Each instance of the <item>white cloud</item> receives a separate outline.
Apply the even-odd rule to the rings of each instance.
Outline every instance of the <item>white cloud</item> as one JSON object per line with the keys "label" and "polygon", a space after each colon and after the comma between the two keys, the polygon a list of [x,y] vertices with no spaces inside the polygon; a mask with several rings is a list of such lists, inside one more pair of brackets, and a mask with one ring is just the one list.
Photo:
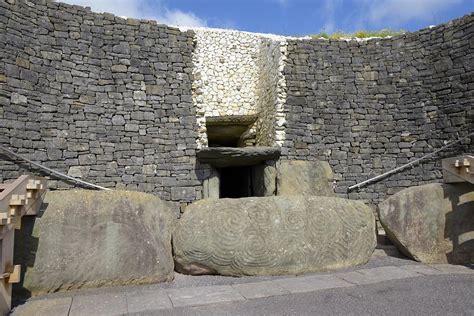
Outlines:
{"label": "white cloud", "polygon": [[184,12],[180,10],[165,8],[159,0],[155,5],[158,9],[153,8],[144,0],[61,0],[61,2],[91,7],[92,10],[96,12],[106,12],[114,14],[118,16],[134,18],[149,19],[157,20],[158,22],[170,25],[174,25],[192,27],[202,27],[207,26],[207,22],[191,12]]}
{"label": "white cloud", "polygon": [[161,17],[156,19],[165,24],[173,25],[189,27],[203,27],[207,25],[206,21],[189,12],[185,12],[178,10],[166,10],[165,14]]}
{"label": "white cloud", "polygon": [[462,2],[464,0],[371,0],[366,2],[368,5],[368,20],[373,23],[378,24],[382,23],[401,24],[408,21],[417,20],[422,20],[426,21],[434,18],[435,15],[445,9],[455,4]]}
{"label": "white cloud", "polygon": [[342,2],[342,0],[325,0],[321,6],[320,15],[324,22],[323,24],[322,31],[323,31],[327,33],[332,33],[338,30],[337,28],[336,30],[337,18],[337,14],[338,9],[340,9]]}

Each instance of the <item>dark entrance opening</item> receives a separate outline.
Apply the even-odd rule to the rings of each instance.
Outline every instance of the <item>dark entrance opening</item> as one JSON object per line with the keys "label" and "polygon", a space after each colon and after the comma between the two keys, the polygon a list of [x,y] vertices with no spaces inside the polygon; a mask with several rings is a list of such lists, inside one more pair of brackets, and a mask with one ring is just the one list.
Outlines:
{"label": "dark entrance opening", "polygon": [[255,122],[258,116],[254,115],[233,115],[229,116],[210,116],[206,117],[206,125],[208,141],[208,147],[244,147],[251,140],[255,138],[254,134],[250,132],[250,128]]}
{"label": "dark entrance opening", "polygon": [[252,167],[245,166],[243,167],[229,167],[220,169],[220,198],[237,198],[254,196],[254,192],[252,180]]}

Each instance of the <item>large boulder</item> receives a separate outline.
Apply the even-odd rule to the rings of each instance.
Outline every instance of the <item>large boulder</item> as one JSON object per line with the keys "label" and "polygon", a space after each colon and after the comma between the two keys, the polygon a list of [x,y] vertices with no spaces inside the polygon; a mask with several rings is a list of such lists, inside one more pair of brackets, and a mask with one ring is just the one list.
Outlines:
{"label": "large boulder", "polygon": [[292,195],[303,195],[326,196],[335,196],[333,186],[334,176],[331,168],[328,162],[322,161],[283,160],[278,163],[277,168],[277,195],[285,196]]}
{"label": "large boulder", "polygon": [[203,200],[190,204],[181,218],[173,235],[173,244],[177,271],[192,274],[216,274],[236,276],[249,275],[267,275],[298,274],[328,270],[362,264],[368,261],[376,245],[375,228],[375,219],[372,210],[362,202],[328,197],[299,196]]}
{"label": "large boulder", "polygon": [[428,263],[474,263],[474,184],[430,184],[408,188],[397,193],[381,203],[379,207],[380,221],[392,242],[406,255],[418,261]]}
{"label": "large boulder", "polygon": [[173,280],[174,264],[172,256],[171,233],[176,223],[176,218],[169,206],[158,198],[152,195],[138,192],[73,190],[75,191],[56,191],[47,193],[44,203],[44,212],[37,216],[25,220],[25,226],[17,237],[15,259],[26,267],[23,287],[34,295],[60,290],[87,287],[148,283]]}

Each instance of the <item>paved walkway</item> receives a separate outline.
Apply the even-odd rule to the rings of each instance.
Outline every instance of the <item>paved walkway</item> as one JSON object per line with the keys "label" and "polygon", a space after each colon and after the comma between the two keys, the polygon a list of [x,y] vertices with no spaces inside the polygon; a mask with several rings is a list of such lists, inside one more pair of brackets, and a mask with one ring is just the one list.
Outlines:
{"label": "paved walkway", "polygon": [[100,294],[58,297],[48,297],[31,300],[15,309],[13,315],[111,315],[153,314],[163,312],[171,312],[176,308],[245,301],[278,296],[321,291],[332,289],[355,287],[389,281],[438,275],[469,274],[474,275],[474,269],[465,266],[449,265],[433,265],[407,264],[398,266],[385,266],[345,272],[337,272],[329,274],[319,274],[297,277],[284,277],[249,283],[191,287],[170,289],[140,290],[138,286],[136,291],[127,291],[116,293],[108,293]]}

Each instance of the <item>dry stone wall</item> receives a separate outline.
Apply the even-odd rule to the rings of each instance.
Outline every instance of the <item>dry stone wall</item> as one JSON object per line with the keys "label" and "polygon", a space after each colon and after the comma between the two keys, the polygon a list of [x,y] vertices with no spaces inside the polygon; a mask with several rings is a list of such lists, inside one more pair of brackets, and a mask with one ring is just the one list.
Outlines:
{"label": "dry stone wall", "polygon": [[[207,146],[205,116],[259,114],[255,125],[257,145],[281,146],[283,160],[327,160],[334,170],[337,194],[376,203],[405,187],[439,181],[441,177],[439,161],[430,161],[356,192],[346,194],[347,187],[428,153],[473,130],[474,76],[474,18],[472,14],[444,25],[388,39],[350,40],[297,39],[224,30],[203,30],[185,31],[148,21],[119,18],[109,14],[96,14],[87,9],[46,0],[0,0],[0,145],[6,146],[24,156],[61,172],[107,187],[137,190],[156,194],[166,200],[189,202],[202,198],[202,182],[212,174],[211,166],[197,162],[195,149]],[[0,156],[0,181],[12,179],[33,169]],[[474,151],[472,138],[445,154]],[[50,181],[51,188],[70,188],[72,184],[59,181]]]}
{"label": "dry stone wall", "polygon": [[[83,8],[44,0],[34,1],[16,0],[0,3],[0,144],[11,148],[20,154],[55,170],[107,187],[153,192],[165,200],[192,201],[201,196],[201,184],[195,172],[196,116],[191,97],[193,32],[185,32],[153,22],[119,18],[109,14],[97,14]],[[2,157],[0,161],[0,181],[14,178],[32,170]],[[70,184],[50,180],[51,188],[67,188]]]}
{"label": "dry stone wall", "polygon": [[[464,136],[473,131],[474,91],[474,15],[472,14],[447,24],[392,38],[361,41],[309,40],[289,40],[285,74],[288,94],[285,110],[287,119],[286,138],[282,151],[283,159],[322,160],[329,161],[335,173],[337,184],[336,192],[345,197],[347,187],[394,168],[443,146],[446,142]],[[377,202],[405,187],[438,181],[442,178],[440,161],[427,161],[421,165],[349,194],[347,197]],[[474,151],[472,138],[444,153],[445,156]]]}

